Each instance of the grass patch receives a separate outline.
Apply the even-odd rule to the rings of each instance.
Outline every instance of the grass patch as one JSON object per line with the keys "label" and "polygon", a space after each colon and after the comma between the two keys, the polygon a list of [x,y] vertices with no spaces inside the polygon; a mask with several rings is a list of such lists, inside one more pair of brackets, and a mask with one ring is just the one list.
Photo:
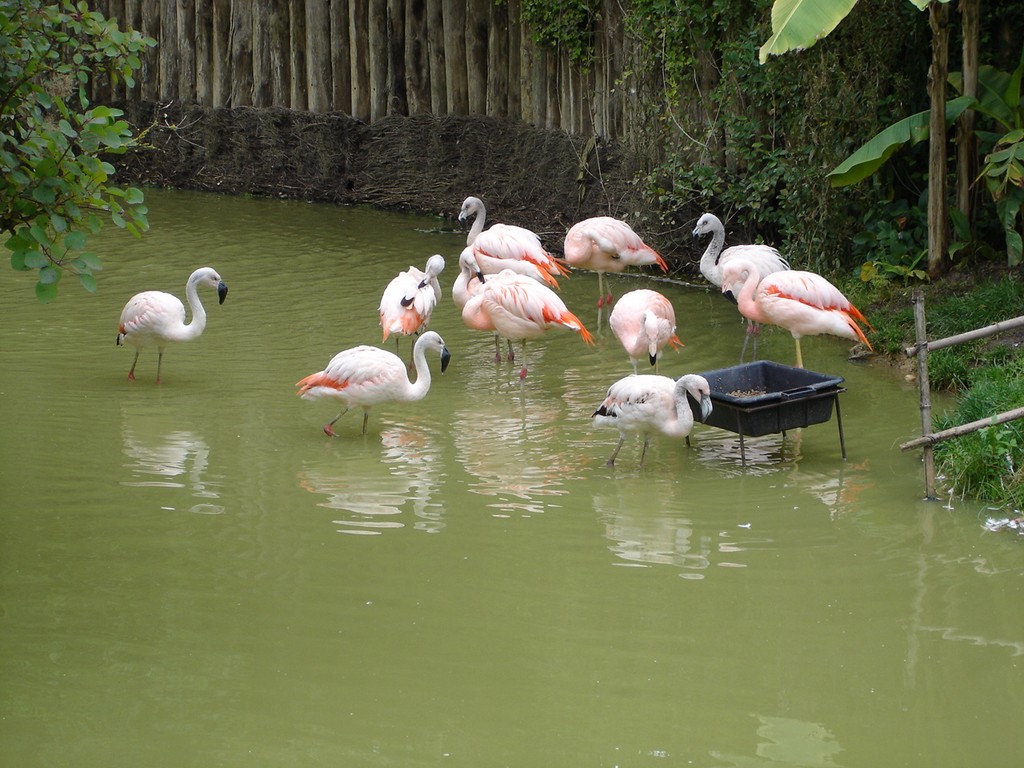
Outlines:
{"label": "grass patch", "polygon": [[[936,431],[985,418],[1024,405],[1024,334],[1006,334],[929,353],[929,378],[932,387],[957,393],[957,408],[935,417]],[[954,493],[990,503],[1024,509],[1024,419],[1002,425],[996,425],[935,445],[936,466]],[[1017,274],[990,280],[955,277],[924,286],[928,338],[933,340],[958,334],[1024,315],[1024,283]],[[869,336],[877,352],[904,359],[903,349],[915,343],[912,288],[892,283],[855,285],[853,280],[841,287],[849,298],[863,310],[877,330]]]}

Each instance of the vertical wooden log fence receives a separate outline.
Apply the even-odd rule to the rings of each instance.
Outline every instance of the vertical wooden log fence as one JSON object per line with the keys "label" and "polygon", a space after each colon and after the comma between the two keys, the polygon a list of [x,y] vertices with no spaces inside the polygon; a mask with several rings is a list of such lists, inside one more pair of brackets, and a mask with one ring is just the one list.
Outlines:
{"label": "vertical wooden log fence", "polygon": [[125,28],[136,29],[159,43],[142,57],[135,87],[98,82],[94,86],[95,99],[177,101],[210,107],[273,106],[318,112],[339,111],[370,123],[389,115],[433,114],[480,115],[521,119],[536,126],[619,140],[627,131],[625,39],[622,29],[622,11],[615,0],[601,2],[592,64],[583,70],[560,51],[538,46],[521,16],[523,0],[194,0],[91,0],[91,4]]}

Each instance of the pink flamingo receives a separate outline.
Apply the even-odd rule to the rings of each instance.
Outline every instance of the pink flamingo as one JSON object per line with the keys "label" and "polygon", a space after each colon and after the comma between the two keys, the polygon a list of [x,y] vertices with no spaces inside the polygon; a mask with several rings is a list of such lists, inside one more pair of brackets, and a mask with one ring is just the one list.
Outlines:
{"label": "pink flamingo", "polygon": [[397,355],[377,347],[362,345],[344,350],[333,357],[325,369],[304,378],[295,384],[300,388],[298,393],[303,399],[312,400],[328,397],[341,400],[346,408],[322,428],[326,435],[335,436],[332,426],[351,408],[357,406],[362,407],[364,412],[362,434],[366,433],[369,411],[372,406],[389,402],[408,402],[422,400],[430,389],[431,375],[426,359],[426,350],[437,350],[440,354],[442,374],[446,370],[451,356],[441,336],[432,330],[420,335],[414,345],[413,358],[416,375],[415,383],[410,382],[406,365]]}
{"label": "pink flamingo", "polygon": [[[713,236],[700,260],[699,269],[708,281],[718,288],[723,288],[723,267],[732,259],[745,259],[753,264],[762,279],[773,273],[790,269],[790,265],[775,248],[760,244],[738,245],[723,249],[725,238],[725,229],[720,219],[711,213],[705,213],[698,220],[692,234],[696,237],[709,233]],[[743,360],[750,337],[754,336],[754,353],[755,359],[759,327],[758,323],[747,320],[747,332],[741,352],[741,361]],[[734,295],[739,293],[740,285],[733,286]]]}
{"label": "pink flamingo", "polygon": [[[863,323],[873,330],[863,314],[829,281],[814,272],[791,270],[773,273],[762,279],[756,267],[751,261],[737,258],[729,261],[723,268],[723,293],[733,295],[743,316],[756,323],[770,323],[789,330],[796,343],[796,366],[803,367],[800,339],[806,335],[830,334],[862,342],[871,350],[871,345],[858,323]],[[743,283],[738,295],[733,294],[733,287],[738,283]]]}
{"label": "pink flamingo", "polygon": [[604,277],[606,272],[621,273],[629,266],[657,264],[665,273],[669,269],[664,259],[641,239],[628,224],[615,218],[601,216],[583,220],[572,226],[566,235],[563,247],[565,261],[571,266],[598,272],[599,290],[598,308],[611,304],[612,298]]}
{"label": "pink flamingo", "polygon": [[538,267],[538,273],[551,287],[557,287],[557,277],[568,275],[568,271],[559,260],[543,248],[539,236],[528,229],[514,225],[494,224],[485,231],[486,209],[480,198],[470,196],[464,200],[458,219],[462,223],[471,217],[475,217],[467,238],[467,245],[473,248],[474,254],[486,273],[501,271],[501,266],[488,264],[492,260],[526,261]]}
{"label": "pink flamingo", "polygon": [[[413,335],[426,328],[436,305],[441,299],[441,290],[437,277],[444,270],[445,262],[441,255],[435,254],[429,258],[423,271],[411,266],[405,271],[393,278],[383,292],[379,308],[380,324],[383,329],[383,340],[387,340],[390,334]],[[398,341],[396,336],[396,351]]]}
{"label": "pink flamingo", "polygon": [[190,341],[201,335],[205,328],[207,317],[205,310],[198,296],[199,284],[208,285],[216,289],[220,305],[224,302],[228,289],[215,270],[208,267],[196,269],[190,276],[186,284],[186,297],[192,313],[191,323],[185,324],[186,312],[181,300],[171,294],[159,291],[147,291],[136,294],[127,303],[121,313],[116,341],[117,345],[133,345],[136,349],[128,380],[135,380],[135,369],[142,348],[149,343],[156,343],[158,350],[158,363],[156,381],[159,385],[164,351],[169,342]]}
{"label": "pink flamingo", "polygon": [[510,341],[519,340],[523,346],[520,380],[526,379],[527,371],[525,348],[527,340],[538,338],[550,329],[559,326],[578,332],[586,344],[594,344],[593,338],[578,317],[571,312],[553,290],[531,279],[507,270],[492,277],[485,276],[482,288],[467,301],[462,311],[463,320],[468,327],[479,330],[493,331]]}
{"label": "pink flamingo", "polygon": [[670,437],[688,437],[692,430],[695,419],[687,398],[688,392],[701,406],[700,420],[705,422],[712,411],[709,382],[701,376],[694,374],[684,375],[677,380],[664,376],[646,374],[640,375],[633,374],[618,380],[609,387],[606,398],[592,416],[595,426],[609,426],[620,430],[620,439],[606,465],[612,467],[627,436],[636,432],[644,436],[644,441],[639,464],[641,468],[652,434],[660,432]]}
{"label": "pink flamingo", "polygon": [[[460,255],[459,264],[460,272],[452,287],[452,299],[461,312],[468,300],[482,289],[484,285],[485,276],[479,265],[471,247],[467,246]],[[495,332],[495,362],[501,362],[500,336]],[[514,358],[511,339],[509,340],[507,358],[511,362]],[[508,261],[511,264],[519,262]]]}
{"label": "pink flamingo", "polygon": [[662,293],[647,289],[638,289],[627,293],[618,299],[609,317],[609,325],[627,352],[636,374],[639,359],[646,357],[652,366],[656,366],[661,351],[666,344],[677,350],[684,345],[676,334],[675,312],[671,303]]}

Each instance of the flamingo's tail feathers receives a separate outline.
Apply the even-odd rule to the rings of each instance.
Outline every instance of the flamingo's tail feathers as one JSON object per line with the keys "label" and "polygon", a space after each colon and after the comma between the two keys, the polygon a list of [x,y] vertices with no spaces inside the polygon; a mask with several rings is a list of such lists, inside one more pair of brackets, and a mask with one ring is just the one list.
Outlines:
{"label": "flamingo's tail feathers", "polygon": [[297,382],[296,386],[300,388],[297,394],[303,397],[317,395],[310,391],[319,388],[324,388],[334,390],[339,390],[343,388],[341,384],[335,380],[327,376],[325,372],[321,371],[310,375]]}
{"label": "flamingo's tail feathers", "polygon": [[[846,315],[849,326],[853,330],[857,337],[869,350],[873,352],[872,346],[861,328],[858,324],[855,318],[860,314],[858,311],[856,315],[849,311]],[[870,325],[867,327],[871,328]]]}
{"label": "flamingo's tail feathers", "polygon": [[558,311],[545,307],[542,312],[542,316],[545,322],[561,325],[571,330],[578,332],[585,342],[592,345],[594,344],[593,337],[576,315],[567,310]]}
{"label": "flamingo's tail feathers", "polygon": [[874,328],[860,310],[851,304],[849,311],[849,314],[857,321],[867,326],[869,330],[874,331]]}
{"label": "flamingo's tail feathers", "polygon": [[557,279],[542,265],[538,265],[538,272],[547,284],[554,289],[560,290],[560,288]]}
{"label": "flamingo's tail feathers", "polygon": [[562,277],[566,277],[570,275],[570,271],[564,259],[557,258],[553,257],[551,262],[552,266],[552,270]]}

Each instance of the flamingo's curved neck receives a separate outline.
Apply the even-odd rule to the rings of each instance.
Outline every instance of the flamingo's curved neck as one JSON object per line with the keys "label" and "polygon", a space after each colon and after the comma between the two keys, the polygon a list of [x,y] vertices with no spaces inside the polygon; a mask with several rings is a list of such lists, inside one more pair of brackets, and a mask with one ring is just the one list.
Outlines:
{"label": "flamingo's curved neck", "polygon": [[744,283],[736,299],[740,313],[749,320],[758,323],[766,322],[760,306],[753,295],[760,281],[760,274],[752,263],[748,269]]}
{"label": "flamingo's curved neck", "polygon": [[486,210],[483,204],[481,203],[470,230],[467,236],[467,246],[472,245],[476,239],[483,230],[485,224]]}
{"label": "flamingo's curved neck", "polygon": [[687,390],[683,382],[677,382],[674,391],[675,417],[665,422],[662,426],[663,433],[669,436],[685,436],[690,433],[693,423],[693,415],[687,399]]}
{"label": "flamingo's curved neck", "polygon": [[188,341],[196,338],[203,333],[207,319],[206,311],[198,295],[198,280],[189,280],[186,287],[186,298],[192,314],[192,318],[190,322],[181,326],[177,335],[177,340]]}
{"label": "flamingo's curved neck", "polygon": [[416,379],[414,383],[410,383],[407,389],[407,395],[409,400],[419,400],[425,397],[430,388],[431,380],[431,376],[429,366],[426,360],[426,355],[424,347],[418,343],[414,345],[413,356],[413,360],[416,373]]}
{"label": "flamingo's curved neck", "polygon": [[716,226],[712,232],[712,237],[700,261],[699,268],[704,277],[714,284],[720,286],[722,281],[722,270],[718,260],[724,245],[725,237],[724,226]]}

